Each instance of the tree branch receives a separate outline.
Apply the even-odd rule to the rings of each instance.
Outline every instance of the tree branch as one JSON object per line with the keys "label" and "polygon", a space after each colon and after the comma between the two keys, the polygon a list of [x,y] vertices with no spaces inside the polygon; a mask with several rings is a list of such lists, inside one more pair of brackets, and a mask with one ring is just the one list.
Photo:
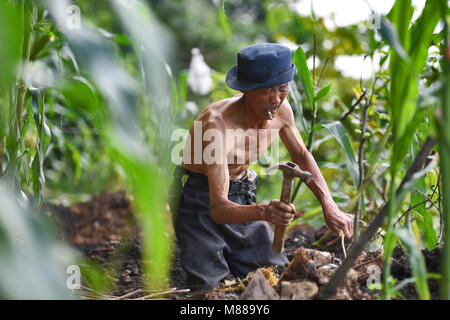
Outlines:
{"label": "tree branch", "polygon": [[350,109],[348,111],[341,115],[340,121],[342,122],[347,116],[353,112],[357,105],[361,102],[364,97],[365,99],[366,91],[363,91],[362,93],[355,103],[351,105]]}

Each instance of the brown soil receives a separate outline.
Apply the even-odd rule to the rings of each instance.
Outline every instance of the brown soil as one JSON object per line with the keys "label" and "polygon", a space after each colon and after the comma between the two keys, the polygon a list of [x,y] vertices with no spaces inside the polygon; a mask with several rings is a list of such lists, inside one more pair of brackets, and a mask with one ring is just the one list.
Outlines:
{"label": "brown soil", "polygon": [[[404,249],[401,246],[397,245],[393,252],[392,259],[391,273],[393,277],[397,279],[397,283],[399,283],[403,280],[413,277],[410,263]],[[431,251],[427,249],[421,251],[424,257],[427,270],[428,273],[440,273],[441,252],[440,248],[436,248]],[[419,299],[414,283],[409,283],[402,288],[400,292],[404,297],[406,299]],[[431,278],[428,283],[431,299],[435,300],[439,299],[439,281]]]}
{"label": "brown soil", "polygon": [[[107,297],[118,297],[131,293],[127,298],[138,298],[145,295],[138,289],[142,289],[141,272],[142,267],[140,231],[124,191],[120,191],[112,194],[102,194],[87,202],[81,203],[68,207],[51,204],[46,204],[45,208],[60,226],[60,237],[70,243],[91,261],[97,262],[114,284],[114,289],[109,292]],[[375,265],[382,270],[383,262],[379,252],[361,254],[355,264],[356,268],[352,280],[346,280],[343,286],[347,286],[343,295],[334,298],[341,299],[373,299],[377,297],[377,293],[369,292],[367,285],[367,280],[370,275],[369,267]],[[173,299],[238,299],[252,277],[251,273],[246,279],[235,279],[231,276],[227,285],[215,290],[199,292],[176,293],[169,296]],[[289,260],[293,259],[295,253],[299,247],[313,249],[313,242],[319,239],[327,230],[326,226],[314,231],[303,224],[290,228],[285,244],[285,251]],[[394,251],[392,267],[392,275],[400,281],[412,277],[410,265],[406,254],[399,245]],[[186,276],[181,266],[180,252],[175,243],[171,273],[171,279],[167,279],[168,284],[179,289],[184,288]],[[439,248],[432,251],[423,250],[428,272],[439,273],[440,257]],[[325,250],[333,254],[334,261],[338,264],[344,258],[340,240]],[[405,299],[418,299],[414,284],[408,284],[401,291]],[[438,280],[429,280],[430,294],[435,300],[438,296]],[[315,273],[307,281],[317,281],[320,288],[319,279],[314,279],[319,276]],[[87,282],[83,281],[84,286],[89,287]],[[280,292],[280,287],[273,286]],[[278,277],[275,271],[272,276]],[[265,274],[266,278],[270,276]]]}

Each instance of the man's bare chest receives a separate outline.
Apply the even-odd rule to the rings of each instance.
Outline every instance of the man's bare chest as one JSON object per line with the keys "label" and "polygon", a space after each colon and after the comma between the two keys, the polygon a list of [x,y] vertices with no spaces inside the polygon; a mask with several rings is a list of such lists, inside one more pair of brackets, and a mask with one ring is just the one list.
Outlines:
{"label": "man's bare chest", "polygon": [[249,164],[257,160],[266,153],[269,147],[278,136],[279,129],[249,129],[245,130],[241,129],[227,129],[225,132],[225,136],[227,159],[228,165],[239,164]]}

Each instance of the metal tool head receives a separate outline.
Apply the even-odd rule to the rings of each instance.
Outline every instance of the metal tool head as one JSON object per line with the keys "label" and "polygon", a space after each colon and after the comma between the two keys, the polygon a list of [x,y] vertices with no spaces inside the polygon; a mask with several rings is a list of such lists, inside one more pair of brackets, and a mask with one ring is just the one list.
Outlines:
{"label": "metal tool head", "polygon": [[270,172],[276,169],[281,170],[283,173],[284,177],[295,178],[293,177],[298,177],[304,181],[305,183],[309,183],[310,180],[312,176],[310,172],[304,171],[299,168],[298,165],[292,162],[288,161],[283,161],[269,168],[267,171]]}

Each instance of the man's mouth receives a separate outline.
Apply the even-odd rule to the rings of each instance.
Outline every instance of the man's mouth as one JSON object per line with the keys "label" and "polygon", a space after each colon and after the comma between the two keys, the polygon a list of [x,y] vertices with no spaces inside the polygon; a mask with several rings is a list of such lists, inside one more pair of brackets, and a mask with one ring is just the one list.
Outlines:
{"label": "man's mouth", "polygon": [[274,116],[278,110],[278,106],[269,106],[265,107],[265,110],[270,120],[272,120]]}
{"label": "man's mouth", "polygon": [[268,111],[273,112],[277,110],[279,106],[268,106],[264,108],[267,112]]}

